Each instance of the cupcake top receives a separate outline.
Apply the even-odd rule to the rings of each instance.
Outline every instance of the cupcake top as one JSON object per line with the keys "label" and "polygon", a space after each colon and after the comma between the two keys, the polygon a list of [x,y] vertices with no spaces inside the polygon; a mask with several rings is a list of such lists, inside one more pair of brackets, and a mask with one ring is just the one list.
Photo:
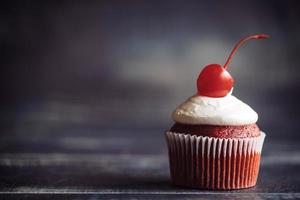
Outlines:
{"label": "cupcake top", "polygon": [[189,98],[183,103],[173,112],[172,117],[175,123],[170,130],[171,132],[182,133],[193,135],[220,138],[243,138],[256,137],[261,135],[260,130],[256,123],[258,119],[257,113],[249,106],[234,96],[232,95],[234,80],[228,71],[228,68],[234,54],[241,45],[250,40],[257,39],[264,39],[270,37],[265,34],[257,34],[248,36],[240,40],[234,47],[224,65],[216,64],[210,64],[205,66],[200,73],[197,80],[197,94]]}
{"label": "cupcake top", "polygon": [[231,94],[232,91],[225,96],[217,98],[213,97],[202,96],[197,94],[189,98],[183,103],[173,112],[172,117],[175,122],[183,124],[198,125],[208,125],[231,126],[237,126],[253,124],[257,122],[258,116],[256,112],[249,106]]}
{"label": "cupcake top", "polygon": [[248,36],[240,40],[234,47],[224,65],[216,64],[210,64],[204,67],[200,73],[197,80],[197,94],[189,98],[174,111],[172,115],[173,120],[179,124],[198,125],[232,126],[242,126],[254,124],[258,121],[258,115],[254,110],[242,101],[232,95],[234,80],[228,71],[228,68],[234,54],[241,45],[250,40],[257,39],[264,39],[270,37],[265,34],[257,34]]}

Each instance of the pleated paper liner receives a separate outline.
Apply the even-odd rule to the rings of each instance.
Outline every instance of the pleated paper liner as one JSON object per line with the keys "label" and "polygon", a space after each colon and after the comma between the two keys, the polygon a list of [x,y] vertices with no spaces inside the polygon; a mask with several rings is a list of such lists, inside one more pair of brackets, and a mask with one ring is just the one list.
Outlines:
{"label": "pleated paper liner", "polygon": [[261,152],[265,136],[263,132],[257,137],[241,139],[233,139],[217,138],[202,136],[198,136],[171,132],[167,132],[166,137],[168,145],[170,166],[170,169],[172,181],[175,185],[195,188],[223,190],[240,189],[255,186],[259,171]]}

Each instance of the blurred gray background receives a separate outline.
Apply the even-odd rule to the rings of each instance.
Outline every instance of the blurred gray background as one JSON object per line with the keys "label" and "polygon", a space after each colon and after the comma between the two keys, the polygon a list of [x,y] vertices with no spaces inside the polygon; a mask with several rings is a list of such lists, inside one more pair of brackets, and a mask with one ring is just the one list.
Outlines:
{"label": "blurred gray background", "polygon": [[[293,198],[300,194],[300,133],[299,118],[300,82],[300,4],[298,0],[248,1],[167,1],[124,0],[90,1],[0,1],[0,89],[0,199],[19,199],[23,197],[41,199],[66,198],[81,194],[90,199],[107,199],[109,194],[114,199],[122,196],[135,198],[139,195],[153,199],[187,198],[192,194],[197,200],[199,193],[203,197],[233,199]],[[173,187],[170,183],[169,169],[164,132],[172,126],[171,112],[181,103],[196,92],[196,79],[204,66],[211,63],[223,64],[235,43],[244,36],[264,32],[272,37],[266,40],[251,41],[239,49],[228,70],[236,81],[233,94],[251,106],[259,115],[258,125],[267,135],[264,145],[260,174],[256,187],[248,190],[221,192],[200,191]]]}
{"label": "blurred gray background", "polygon": [[[1,3],[0,21],[1,59],[1,136],[5,144],[0,147],[2,152],[25,151],[57,151],[68,146],[75,151],[97,151],[106,145],[118,152],[153,151],[165,151],[163,134],[173,123],[170,116],[175,107],[196,92],[196,79],[202,68],[209,63],[224,63],[234,44],[241,38],[250,34],[263,33],[270,34],[271,38],[267,40],[249,42],[238,51],[228,69],[236,81],[233,94],[250,105],[259,115],[259,124],[262,130],[266,131],[268,141],[285,139],[299,141],[299,129],[300,49],[300,5],[298,1],[153,1],[136,0],[117,1],[12,1]],[[140,149],[128,141],[128,138],[139,140],[147,138]],[[47,140],[50,146],[31,147],[43,139]],[[31,133],[29,145],[25,147],[22,138]],[[66,134],[70,140],[55,138]],[[52,140],[58,142],[60,146],[52,147]],[[16,137],[7,139],[7,135]]]}

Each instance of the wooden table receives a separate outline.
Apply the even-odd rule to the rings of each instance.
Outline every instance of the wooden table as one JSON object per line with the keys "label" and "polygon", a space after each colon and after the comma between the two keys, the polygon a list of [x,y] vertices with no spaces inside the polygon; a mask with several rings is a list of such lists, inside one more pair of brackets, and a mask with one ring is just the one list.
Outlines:
{"label": "wooden table", "polygon": [[[90,114],[97,111],[89,110],[89,114],[83,114],[84,108],[73,106],[70,111],[66,105],[56,104],[53,112],[53,104],[44,104],[38,107],[34,104],[2,113],[2,124],[0,140],[0,199],[118,199],[122,198],[141,199],[271,199],[285,199],[300,198],[300,155],[298,141],[291,138],[267,137],[264,148],[259,179],[256,187],[242,190],[226,191],[214,191],[183,188],[173,186],[170,182],[166,144],[164,138],[164,131],[168,126],[166,122],[158,123],[140,124],[133,121],[129,123],[110,125],[103,123],[105,116],[94,115]],[[272,126],[267,129],[272,130]]]}

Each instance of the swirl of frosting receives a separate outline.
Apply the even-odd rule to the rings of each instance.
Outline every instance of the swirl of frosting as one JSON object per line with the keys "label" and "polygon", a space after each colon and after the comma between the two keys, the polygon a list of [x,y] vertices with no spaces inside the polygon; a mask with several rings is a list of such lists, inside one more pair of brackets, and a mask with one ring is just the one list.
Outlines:
{"label": "swirl of frosting", "polygon": [[252,124],[257,122],[258,116],[256,112],[249,106],[240,100],[234,97],[231,93],[224,97],[217,98],[195,95],[186,100],[183,104],[176,108],[172,115],[173,120],[178,123],[186,124],[213,125],[221,125],[236,126]]}

